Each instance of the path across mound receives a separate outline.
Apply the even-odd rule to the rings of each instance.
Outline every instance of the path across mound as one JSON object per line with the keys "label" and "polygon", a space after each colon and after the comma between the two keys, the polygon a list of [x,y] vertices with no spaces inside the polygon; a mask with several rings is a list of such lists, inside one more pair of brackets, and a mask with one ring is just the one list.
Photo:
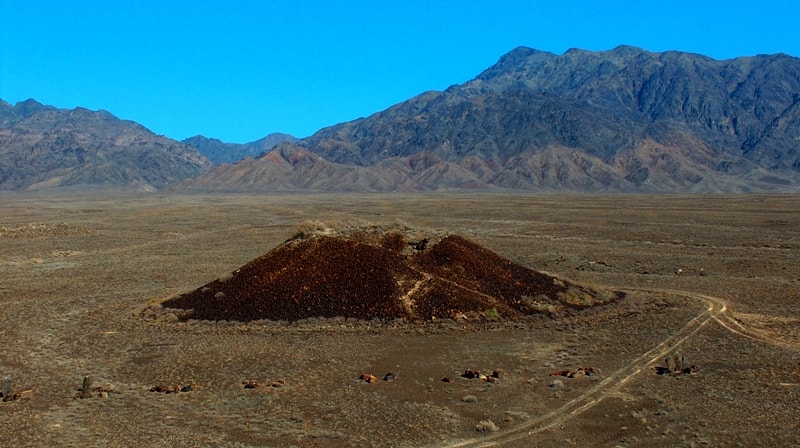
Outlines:
{"label": "path across mound", "polygon": [[369,320],[377,318],[388,319],[428,320],[476,315],[492,319],[513,319],[537,313],[558,314],[569,308],[582,308],[606,303],[621,297],[620,293],[594,290],[523,267],[463,237],[455,235],[419,237],[419,233],[402,228],[362,227],[336,231],[319,225],[316,231],[302,233],[224,277],[162,303],[164,307],[186,310],[183,319],[244,321],[267,320],[294,321],[315,317],[342,317]]}

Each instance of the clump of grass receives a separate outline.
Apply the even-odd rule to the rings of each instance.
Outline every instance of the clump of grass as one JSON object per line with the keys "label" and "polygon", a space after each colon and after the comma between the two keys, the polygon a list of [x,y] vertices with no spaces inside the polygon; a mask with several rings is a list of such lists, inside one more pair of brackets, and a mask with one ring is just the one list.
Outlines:
{"label": "clump of grass", "polygon": [[231,271],[220,276],[218,280],[221,283],[225,283],[233,279],[234,275]]}
{"label": "clump of grass", "polygon": [[291,238],[289,239],[291,240],[308,238],[316,234],[329,232],[329,227],[324,223],[320,221],[306,220],[298,225],[295,229]]}
{"label": "clump of grass", "polygon": [[522,301],[525,311],[530,314],[545,314],[551,316],[557,314],[557,309],[555,305],[551,303],[549,298],[544,295],[538,295],[537,297],[533,298],[526,296],[522,296]]}
{"label": "clump of grass", "polygon": [[499,312],[495,307],[489,309],[484,312],[484,317],[488,320],[498,320],[502,317],[501,316]]}
{"label": "clump of grass", "polygon": [[587,291],[581,289],[573,286],[571,286],[566,291],[560,292],[557,295],[561,301],[569,305],[585,307],[594,305],[598,302],[594,296]]}

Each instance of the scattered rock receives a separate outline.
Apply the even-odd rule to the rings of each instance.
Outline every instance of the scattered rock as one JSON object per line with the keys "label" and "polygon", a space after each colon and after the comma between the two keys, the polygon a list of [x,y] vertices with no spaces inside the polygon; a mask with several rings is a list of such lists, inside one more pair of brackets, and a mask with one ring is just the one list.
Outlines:
{"label": "scattered rock", "polygon": [[685,357],[677,353],[667,357],[664,361],[666,367],[662,366],[656,366],[655,368],[657,375],[669,375],[673,376],[690,375],[695,373],[698,368],[694,365],[687,365]]}
{"label": "scattered rock", "polygon": [[103,398],[107,398],[110,393],[119,393],[111,386],[98,386],[92,387],[93,382],[90,376],[85,376],[82,383],[82,387],[77,391],[79,391],[75,398],[84,399],[96,397]]}
{"label": "scattered rock", "polygon": [[429,241],[426,237],[420,241],[416,242],[409,242],[409,246],[410,245],[417,251],[424,251],[427,247]]}
{"label": "scattered rock", "polygon": [[479,370],[467,369],[461,376],[468,379],[480,379],[480,380],[492,383],[496,382],[504,373],[500,370],[494,370],[491,375],[483,374]]}
{"label": "scattered rock", "polygon": [[362,373],[360,376],[360,380],[361,380],[367,383],[374,383],[378,382],[378,378],[368,373]]}
{"label": "scattered rock", "polygon": [[17,401],[23,398],[23,394],[24,393],[21,392],[17,393],[12,393],[14,394],[9,393],[8,395],[4,396],[2,401],[5,402]]}
{"label": "scattered rock", "polygon": [[563,381],[558,379],[555,379],[550,383],[550,387],[556,389],[563,387]]}
{"label": "scattered rock", "polygon": [[472,379],[477,378],[480,376],[480,372],[477,370],[467,369],[461,376],[468,379]]}
{"label": "scattered rock", "polygon": [[153,392],[169,394],[174,393],[178,393],[180,390],[179,386],[171,385],[173,386],[163,385],[158,385],[151,388],[150,391]]}
{"label": "scattered rock", "polygon": [[191,384],[184,386],[180,389],[180,392],[189,392],[197,390],[197,386],[195,383],[191,383]]}
{"label": "scattered rock", "polygon": [[441,381],[447,383],[452,382],[452,379],[449,377],[443,377]]}
{"label": "scattered rock", "polygon": [[390,382],[395,380],[395,374],[391,371],[387,373],[386,374],[383,379],[385,381]]}
{"label": "scattered rock", "polygon": [[600,373],[600,369],[593,367],[581,367],[575,370],[560,370],[552,371],[548,376],[560,376],[568,378],[579,378],[583,376],[589,376],[596,375]]}
{"label": "scattered rock", "polygon": [[92,391],[79,391],[79,392],[76,397],[76,398],[83,399],[92,398],[93,396],[91,392]]}
{"label": "scattered rock", "polygon": [[473,395],[466,395],[461,398],[462,403],[463,402],[468,403],[473,403],[478,401],[478,400],[477,396]]}
{"label": "scattered rock", "polygon": [[487,419],[488,420],[483,420],[479,422],[475,425],[475,430],[481,432],[497,432],[499,429],[495,423]]}
{"label": "scattered rock", "polygon": [[261,383],[255,380],[245,380],[241,382],[245,390],[246,389],[254,389],[262,387]]}

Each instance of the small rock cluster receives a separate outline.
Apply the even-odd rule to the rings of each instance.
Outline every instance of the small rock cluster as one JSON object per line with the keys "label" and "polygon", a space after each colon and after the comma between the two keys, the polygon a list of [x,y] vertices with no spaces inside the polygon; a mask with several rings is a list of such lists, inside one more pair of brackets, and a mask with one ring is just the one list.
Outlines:
{"label": "small rock cluster", "polygon": [[90,376],[85,376],[83,380],[82,386],[78,393],[77,398],[83,399],[95,397],[103,398],[107,398],[110,393],[119,393],[114,390],[113,386],[92,386],[93,382]]}
{"label": "small rock cluster", "polygon": [[483,381],[492,383],[503,377],[503,370],[495,370],[489,375],[481,373],[479,370],[467,369],[461,376],[468,379],[479,379]]}
{"label": "small rock cluster", "polygon": [[[359,378],[360,380],[370,384],[378,382],[378,378],[366,372],[361,374]],[[394,373],[390,371],[385,374],[382,381],[389,382],[394,381],[396,377]]]}
{"label": "small rock cluster", "polygon": [[0,398],[2,398],[2,402],[8,402],[17,401],[22,399],[27,398],[34,392],[30,389],[14,393],[11,392],[11,378],[7,375],[0,386]]}
{"label": "small rock cluster", "polygon": [[600,369],[593,367],[580,367],[575,370],[562,370],[552,371],[548,376],[560,376],[568,378],[579,378],[583,376],[589,376],[596,375],[600,373]]}
{"label": "small rock cluster", "polygon": [[264,384],[256,380],[246,380],[242,381],[243,389],[258,389],[263,387],[280,388],[285,386],[285,381],[281,379],[277,379],[279,380],[274,381]]}
{"label": "small rock cluster", "polygon": [[184,386],[172,385],[163,385],[163,384],[155,386],[150,389],[151,392],[170,394],[182,392],[190,392],[198,389],[196,383],[192,383]]}

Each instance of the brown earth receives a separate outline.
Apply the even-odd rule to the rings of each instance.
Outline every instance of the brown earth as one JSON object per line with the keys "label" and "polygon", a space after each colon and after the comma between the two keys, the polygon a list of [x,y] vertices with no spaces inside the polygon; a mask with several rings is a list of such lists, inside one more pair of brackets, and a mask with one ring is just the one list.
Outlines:
{"label": "brown earth", "polygon": [[[80,196],[10,195],[0,195],[0,378],[7,401],[0,402],[0,444],[19,446],[519,446],[796,446],[800,411],[800,202],[796,196],[666,196],[398,195]],[[622,290],[626,297],[601,306],[514,319],[488,319],[485,310],[462,319],[443,317],[435,320],[314,318],[286,321],[252,320],[246,322],[181,320],[178,312],[154,311],[168,297],[175,298],[277,249],[302,221],[367,222],[380,228],[435,229],[428,247],[419,253],[407,246],[400,251],[415,269],[446,235],[459,235],[475,244],[456,244],[446,253],[494,253],[516,265],[595,290]],[[476,285],[486,280],[452,272],[449,278]],[[399,240],[386,239],[383,246],[399,251]],[[436,263],[430,262],[422,273],[436,274]]]}

